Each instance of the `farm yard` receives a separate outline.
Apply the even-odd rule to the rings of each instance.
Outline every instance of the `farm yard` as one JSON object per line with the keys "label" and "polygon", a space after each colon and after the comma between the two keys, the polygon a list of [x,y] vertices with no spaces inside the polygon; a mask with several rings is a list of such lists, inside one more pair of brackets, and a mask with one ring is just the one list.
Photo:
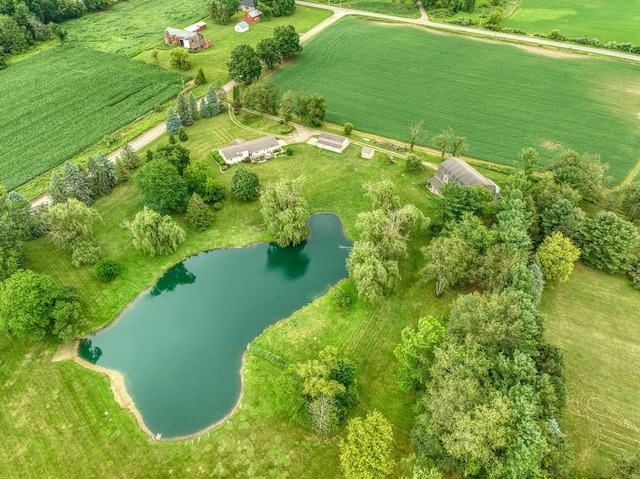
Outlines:
{"label": "farm yard", "polygon": [[122,56],[82,48],[62,47],[45,51],[19,62],[0,72],[0,108],[3,113],[0,123],[0,162],[3,166],[0,172],[0,183],[10,190],[60,164],[119,128],[133,121],[176,95],[180,90],[182,76],[142,62],[133,62]]}
{"label": "farm yard", "polygon": [[621,43],[629,42],[640,45],[640,0],[523,0],[518,9],[504,22],[503,26],[520,29],[530,34],[538,32],[546,34],[557,28],[561,33],[569,38],[577,38],[586,35],[590,38],[597,38],[604,44],[610,41]]}
{"label": "farm yard", "polygon": [[424,118],[425,142],[448,127],[468,139],[470,156],[505,164],[512,164],[521,148],[534,145],[540,152],[543,165],[563,148],[599,154],[610,166],[608,174],[619,184],[639,160],[640,142],[640,80],[635,66],[622,63],[537,49],[524,51],[519,46],[497,44],[468,38],[432,33],[418,28],[375,24],[362,20],[348,18],[336,23],[309,42],[297,60],[285,68],[274,73],[272,77],[284,90],[291,89],[321,94],[327,99],[329,121],[339,124],[351,122],[360,130],[408,141],[410,122]]}

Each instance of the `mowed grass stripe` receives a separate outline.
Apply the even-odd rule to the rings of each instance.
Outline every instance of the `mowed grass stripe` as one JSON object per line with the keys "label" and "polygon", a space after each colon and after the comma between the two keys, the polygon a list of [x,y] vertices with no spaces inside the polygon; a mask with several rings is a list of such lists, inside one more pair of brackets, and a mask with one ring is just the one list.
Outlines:
{"label": "mowed grass stripe", "polygon": [[597,38],[602,42],[617,41],[618,43],[631,42],[637,45],[640,44],[640,0],[523,0],[521,5],[504,24],[504,26],[521,29],[529,33],[534,33],[538,32],[547,34],[554,29],[559,29],[561,33],[570,38],[575,38],[586,35],[592,38]]}
{"label": "mowed grass stripe", "polygon": [[131,122],[176,95],[180,89],[180,75],[163,71],[157,66],[131,61],[119,55],[69,47],[61,47],[46,51],[17,63],[10,69],[0,72],[0,109],[3,113],[0,119],[0,184],[11,189],[56,166],[100,140],[106,135]]}
{"label": "mowed grass stripe", "polygon": [[522,147],[534,146],[541,150],[542,164],[547,163],[558,152],[541,146],[548,145],[601,154],[603,161],[610,163],[609,174],[619,183],[637,161],[640,148],[640,78],[637,74],[637,66],[586,57],[556,58],[525,51],[515,46],[491,43],[457,36],[437,34],[411,27],[377,25],[358,19],[344,19],[322,33],[308,44],[298,59],[272,75],[283,90],[292,89],[325,95],[328,106],[328,120],[340,124],[349,121],[361,130],[409,141],[409,123],[424,118],[428,139],[450,126],[460,135],[468,137],[470,156],[511,165]]}

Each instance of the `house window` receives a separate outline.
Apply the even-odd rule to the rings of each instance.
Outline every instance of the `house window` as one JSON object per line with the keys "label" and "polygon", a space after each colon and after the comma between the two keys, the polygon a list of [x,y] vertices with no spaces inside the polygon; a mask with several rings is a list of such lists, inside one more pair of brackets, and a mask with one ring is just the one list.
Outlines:
{"label": "house window", "polygon": [[449,175],[448,174],[444,174],[443,177],[443,182],[446,183],[447,183],[449,179]]}

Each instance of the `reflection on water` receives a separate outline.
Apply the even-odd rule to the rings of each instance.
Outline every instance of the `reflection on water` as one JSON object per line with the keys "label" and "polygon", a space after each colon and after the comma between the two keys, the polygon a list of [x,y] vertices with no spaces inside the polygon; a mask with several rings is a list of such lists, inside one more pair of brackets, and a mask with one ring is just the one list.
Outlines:
{"label": "reflection on water", "polygon": [[196,280],[196,276],[188,270],[183,261],[169,269],[165,275],[153,286],[149,294],[152,296],[158,296],[164,292],[173,292],[178,285],[193,284]]}
{"label": "reflection on water", "polygon": [[79,348],[79,353],[83,358],[92,363],[96,364],[102,355],[102,351],[100,347],[93,345],[91,339],[87,339],[82,341]]}
{"label": "reflection on water", "polygon": [[310,262],[310,257],[304,251],[307,242],[306,241],[294,247],[290,247],[285,249],[278,246],[274,243],[270,244],[267,250],[267,268],[281,271],[287,279],[295,279],[303,276],[306,272]]}

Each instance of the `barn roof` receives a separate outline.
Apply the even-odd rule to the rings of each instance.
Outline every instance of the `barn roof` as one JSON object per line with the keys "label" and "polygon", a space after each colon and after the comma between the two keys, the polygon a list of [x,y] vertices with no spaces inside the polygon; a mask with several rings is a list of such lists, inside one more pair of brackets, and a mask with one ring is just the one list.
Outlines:
{"label": "barn roof", "polygon": [[456,157],[451,157],[439,165],[436,176],[441,179],[443,174],[447,174],[450,178],[454,179],[462,185],[465,186],[473,186],[478,185],[486,187],[487,186],[495,186],[495,183],[487,178],[463,160]]}
{"label": "barn roof", "polygon": [[323,144],[336,147],[341,147],[347,139],[347,138],[341,136],[326,132],[322,132],[318,140],[318,144]]}
{"label": "barn roof", "polygon": [[250,16],[250,17],[255,18],[260,17],[262,14],[262,12],[256,9],[253,9],[246,14]]}
{"label": "barn roof", "polygon": [[197,34],[199,33],[169,27],[165,29],[165,33],[172,37],[175,37],[185,39],[193,39],[201,35]]}

